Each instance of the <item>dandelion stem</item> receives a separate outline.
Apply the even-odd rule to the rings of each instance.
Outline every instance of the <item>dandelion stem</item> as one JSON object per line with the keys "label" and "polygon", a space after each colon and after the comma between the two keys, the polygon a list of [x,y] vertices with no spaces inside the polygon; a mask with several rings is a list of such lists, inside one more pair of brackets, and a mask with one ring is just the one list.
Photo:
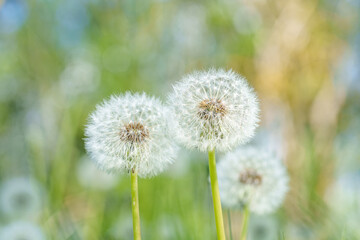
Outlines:
{"label": "dandelion stem", "polygon": [[231,216],[230,210],[228,210],[227,213],[228,218],[229,232],[230,240],[233,240],[232,231]]}
{"label": "dandelion stem", "polygon": [[240,240],[246,240],[248,226],[249,216],[249,208],[247,204],[244,209],[243,219],[242,223],[242,227]]}
{"label": "dandelion stem", "polygon": [[215,150],[211,150],[210,152],[209,150],[209,167],[211,186],[213,201],[215,217],[217,233],[217,236],[218,240],[225,240],[225,234],[223,220],[222,210],[219,191],[217,175],[216,167]]}
{"label": "dandelion stem", "polygon": [[141,240],[140,221],[139,206],[138,187],[137,173],[135,169],[134,168],[131,172],[131,188],[132,204],[132,208],[133,226],[134,240]]}

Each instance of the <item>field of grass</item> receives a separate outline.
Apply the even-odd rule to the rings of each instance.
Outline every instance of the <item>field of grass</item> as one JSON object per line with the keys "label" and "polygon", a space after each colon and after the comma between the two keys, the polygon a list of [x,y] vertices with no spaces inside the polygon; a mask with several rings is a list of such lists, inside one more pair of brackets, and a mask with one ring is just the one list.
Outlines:
{"label": "field of grass", "polygon": [[[0,0],[0,234],[10,224],[20,220],[36,224],[48,239],[87,239],[91,240],[132,239],[130,180],[128,175],[109,176],[95,169],[84,148],[84,129],[89,116],[97,104],[115,94],[130,92],[144,92],[158,97],[165,102],[173,84],[185,74],[210,67],[232,69],[246,77],[259,96],[261,120],[254,139],[249,144],[268,149],[280,155],[289,173],[289,191],[282,207],[270,215],[250,216],[249,239],[287,239],[291,240],[326,239],[360,239],[360,150],[360,43],[360,2],[356,0],[339,1],[331,0],[252,0],[196,1],[164,0],[107,0],[50,1],[46,0]],[[153,179],[139,179],[140,210],[143,239],[195,239],[217,239],[210,187],[207,154],[183,148],[175,162],[168,170]],[[30,202],[13,200],[17,214],[6,205],[5,185],[18,178],[24,178],[36,185],[39,198],[37,206],[26,214],[21,211],[22,205]],[[233,240],[240,238],[242,211],[223,209],[225,229],[230,240],[230,222]],[[13,183],[10,188],[15,190],[20,184]]]}

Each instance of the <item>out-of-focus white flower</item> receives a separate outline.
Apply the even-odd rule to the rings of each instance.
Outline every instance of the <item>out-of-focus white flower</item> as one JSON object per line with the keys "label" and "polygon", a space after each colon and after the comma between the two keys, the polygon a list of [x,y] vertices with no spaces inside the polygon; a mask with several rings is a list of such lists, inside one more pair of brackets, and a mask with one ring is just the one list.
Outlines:
{"label": "out-of-focus white flower", "polygon": [[278,239],[278,230],[276,221],[274,218],[266,216],[262,216],[252,215],[250,218],[249,222],[248,237],[249,240],[273,240]]}
{"label": "out-of-focus white flower", "polygon": [[77,174],[78,180],[82,186],[93,189],[106,190],[113,188],[116,184],[118,180],[118,176],[111,174],[105,172],[98,169],[95,164],[86,157],[83,157],[80,161],[78,165]]}
{"label": "out-of-focus white flower", "polygon": [[178,54],[190,54],[193,56],[200,53],[203,49],[208,47],[203,44],[208,44],[209,40],[209,35],[207,30],[206,19],[206,14],[203,6],[198,4],[190,3],[192,4],[186,3],[188,4],[181,5],[176,13],[173,17],[173,21],[171,24],[172,36],[174,39],[175,50],[179,51]]}
{"label": "out-of-focus white flower", "polygon": [[0,234],[0,239],[3,240],[44,240],[46,239],[44,234],[40,227],[40,226],[34,224],[29,222],[21,221],[17,221],[8,225],[1,229]]}
{"label": "out-of-focus white flower", "polygon": [[174,85],[174,90],[169,99],[169,104],[172,108],[173,120],[172,130],[175,131],[174,136],[183,144],[190,148],[197,148],[204,152],[215,148],[220,151],[226,151],[238,145],[247,141],[252,137],[257,126],[259,110],[257,98],[253,90],[248,84],[244,78],[232,71],[210,69],[209,71],[197,72],[187,75],[179,82]]}
{"label": "out-of-focus white flower", "polygon": [[218,165],[218,174],[221,199],[224,205],[231,208],[243,207],[245,205],[249,206],[250,211],[260,214],[270,213],[281,205],[288,189],[288,176],[285,168],[279,159],[266,152],[263,152],[255,148],[249,147],[240,149],[225,155]]}
{"label": "out-of-focus white flower", "polygon": [[173,160],[177,152],[177,147],[168,134],[168,110],[159,100],[153,97],[149,97],[144,94],[134,94],[126,93],[125,95],[117,96],[113,96],[108,100],[99,105],[90,117],[89,123],[86,128],[86,148],[92,158],[101,169],[111,172],[127,172],[136,169],[140,177],[149,177],[157,175],[165,169]]}
{"label": "out-of-focus white flower", "polygon": [[36,217],[41,210],[43,202],[42,196],[42,192],[40,186],[33,180],[25,178],[16,178],[8,180],[2,184],[0,192],[0,206],[1,212],[10,217]]}
{"label": "out-of-focus white flower", "polygon": [[304,240],[313,239],[317,239],[315,236],[314,230],[310,228],[304,224],[291,222],[287,222],[285,231],[284,233],[285,239],[298,240]]}
{"label": "out-of-focus white flower", "polygon": [[60,88],[63,93],[68,97],[72,98],[76,96],[94,91],[97,87],[99,83],[99,77],[100,73],[96,65],[90,61],[82,58],[77,57],[72,60],[65,69],[62,73],[60,77]]}

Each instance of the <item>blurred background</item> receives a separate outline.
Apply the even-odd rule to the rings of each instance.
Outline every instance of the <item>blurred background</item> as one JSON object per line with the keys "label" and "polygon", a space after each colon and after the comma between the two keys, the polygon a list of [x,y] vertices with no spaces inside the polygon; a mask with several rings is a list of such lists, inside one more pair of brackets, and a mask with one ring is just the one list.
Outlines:
{"label": "blurred background", "polygon": [[[270,150],[282,157],[290,175],[290,189],[283,207],[273,214],[265,216],[251,216],[249,239],[360,239],[360,75],[360,0],[235,0],[213,1],[147,0],[76,0],[0,0],[0,236],[5,240],[16,239],[8,237],[14,229],[26,233],[26,239],[132,239],[132,231],[129,177],[108,175],[99,172],[84,153],[84,128],[89,114],[102,99],[127,91],[144,91],[165,100],[173,82],[190,71],[212,67],[231,68],[245,76],[258,93],[262,110],[260,127],[254,140],[250,143]],[[168,171],[153,179],[140,179],[140,208],[143,239],[215,239],[216,235],[210,190],[208,184],[207,155],[194,151],[182,150],[178,160]],[[242,213],[224,210],[227,235],[231,218],[234,239],[238,238]]]}

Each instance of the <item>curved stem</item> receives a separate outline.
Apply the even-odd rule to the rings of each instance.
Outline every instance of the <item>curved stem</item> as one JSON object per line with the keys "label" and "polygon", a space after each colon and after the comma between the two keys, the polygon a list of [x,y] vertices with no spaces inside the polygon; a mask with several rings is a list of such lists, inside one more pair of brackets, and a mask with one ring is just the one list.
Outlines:
{"label": "curved stem", "polygon": [[133,224],[133,228],[134,240],[141,240],[140,221],[139,206],[138,187],[137,174],[136,170],[133,169],[131,172],[131,186],[132,206],[132,210]]}
{"label": "curved stem", "polygon": [[249,216],[249,209],[248,205],[246,205],[244,211],[243,219],[242,224],[242,228],[240,240],[246,240],[248,226]]}
{"label": "curved stem", "polygon": [[215,150],[211,150],[213,151],[209,151],[209,170],[210,174],[211,188],[213,200],[214,209],[216,226],[217,232],[217,236],[218,240],[225,240],[225,234],[223,220],[222,210],[219,191],[217,175],[216,167]]}

